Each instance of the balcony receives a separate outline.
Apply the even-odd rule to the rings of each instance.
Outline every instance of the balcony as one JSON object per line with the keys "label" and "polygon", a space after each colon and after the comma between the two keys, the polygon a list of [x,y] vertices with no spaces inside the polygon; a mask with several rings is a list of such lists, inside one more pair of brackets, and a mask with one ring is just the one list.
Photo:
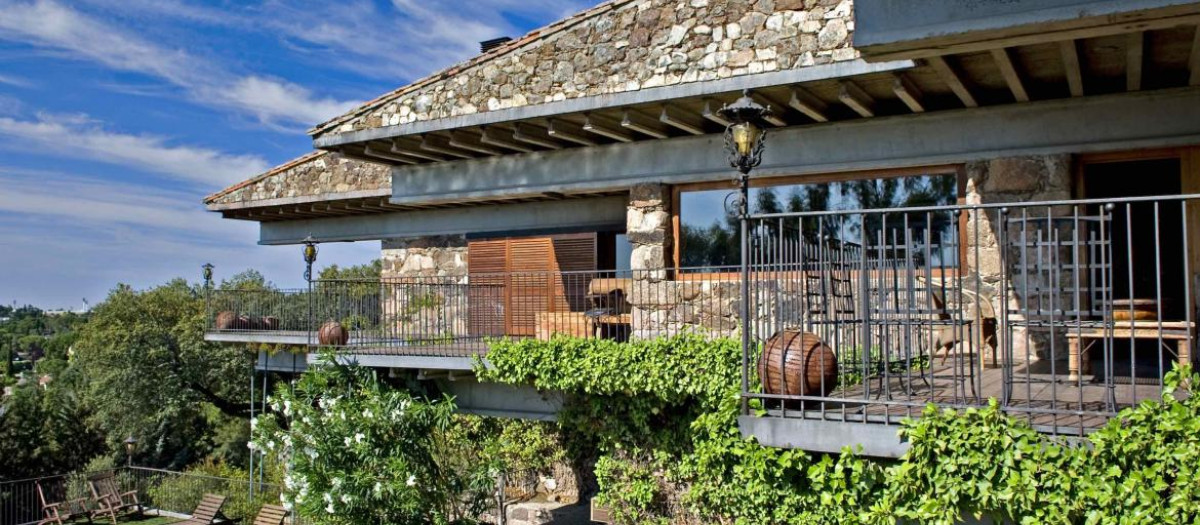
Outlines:
{"label": "balcony", "polygon": [[900,421],[918,416],[928,403],[954,408],[981,407],[996,398],[1003,411],[1050,435],[1082,436],[1103,425],[1121,409],[1162,395],[1164,375],[1176,364],[1191,365],[1196,349],[1197,230],[1200,226],[1200,203],[1195,195],[1185,196],[764,215],[751,219],[754,301],[754,340],[767,341],[761,358],[743,363],[751,385],[743,395],[764,405],[766,417],[742,416],[742,431],[768,444],[832,452],[857,443],[870,455],[899,456],[906,448],[895,435]]}

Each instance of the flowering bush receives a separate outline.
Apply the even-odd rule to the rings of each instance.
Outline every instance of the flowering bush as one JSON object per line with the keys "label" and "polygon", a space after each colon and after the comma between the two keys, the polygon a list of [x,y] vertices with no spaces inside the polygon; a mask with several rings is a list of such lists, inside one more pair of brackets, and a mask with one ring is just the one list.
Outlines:
{"label": "flowering bush", "polygon": [[284,481],[283,505],[314,522],[337,524],[384,523],[410,524],[445,523],[465,514],[454,491],[446,488],[458,484],[454,474],[441,471],[436,455],[434,436],[449,426],[454,408],[451,399],[429,400],[415,397],[407,391],[382,384],[369,368],[338,364],[328,358],[305,373],[293,386],[282,385],[268,402],[273,411],[252,421],[250,449],[271,455],[289,466]]}

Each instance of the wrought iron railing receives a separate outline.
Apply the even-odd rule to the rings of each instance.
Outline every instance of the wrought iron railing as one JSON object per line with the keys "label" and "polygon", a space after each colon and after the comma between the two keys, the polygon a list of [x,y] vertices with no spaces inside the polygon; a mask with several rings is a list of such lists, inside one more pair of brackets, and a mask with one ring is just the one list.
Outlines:
{"label": "wrought iron railing", "polygon": [[[370,280],[314,280],[311,290],[262,290],[216,289],[208,292],[208,333],[260,341],[331,347],[341,351],[366,354],[460,356],[485,352],[487,340],[498,338],[548,338],[555,334],[623,340],[698,331],[714,336],[732,336],[738,328],[736,305],[738,285],[736,268],[705,268],[703,273],[658,270],[644,271],[520,272],[472,275],[452,278],[434,277]],[[331,320],[336,328],[337,338],[321,331]]]}
{"label": "wrought iron railing", "polygon": [[[119,492],[135,491],[144,515],[154,515],[180,518],[189,516],[205,494],[217,494],[226,497],[222,512],[227,518],[247,523],[252,520],[264,503],[279,504],[280,489],[278,485],[243,479],[234,479],[140,467],[123,467],[101,472],[84,472],[7,481],[0,481],[0,523],[7,525],[34,525],[47,518],[43,504],[59,504],[62,514],[74,513],[83,519],[99,507],[88,485],[89,479],[111,473]],[[120,514],[133,514],[132,510]],[[39,487],[44,498],[39,496]]]}
{"label": "wrought iron railing", "polygon": [[[994,397],[1003,409],[1050,433],[1082,434],[1101,425],[1123,407],[1161,395],[1164,375],[1176,364],[1191,364],[1196,348],[1197,231],[1200,227],[1200,199],[1196,196],[1088,200],[759,215],[750,219],[752,339],[765,348],[761,358],[752,355],[744,365],[753,385],[744,395],[764,402],[773,416],[887,424],[918,415],[928,402],[951,407],[981,406]],[[788,352],[780,347],[795,339]]]}

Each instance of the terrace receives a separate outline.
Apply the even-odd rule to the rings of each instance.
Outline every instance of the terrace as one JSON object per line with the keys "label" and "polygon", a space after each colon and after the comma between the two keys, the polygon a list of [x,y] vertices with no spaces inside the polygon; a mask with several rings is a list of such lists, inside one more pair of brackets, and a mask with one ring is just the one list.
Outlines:
{"label": "terrace", "polygon": [[[549,337],[554,333],[621,340],[693,332],[730,337],[749,327],[744,397],[765,403],[769,417],[743,417],[743,430],[769,444],[835,452],[848,443],[864,443],[867,453],[897,457],[906,447],[896,439],[895,425],[933,403],[948,407],[984,406],[994,397],[1007,413],[1023,418],[1045,433],[1081,436],[1099,427],[1123,408],[1161,395],[1164,376],[1175,364],[1190,364],[1195,353],[1196,195],[754,215],[749,219],[748,322],[741,320],[741,280],[736,268],[693,268],[632,271],[471,273],[467,276],[358,281],[315,281],[305,290],[211,290],[208,339],[332,348],[373,366],[468,370],[471,356],[486,356],[488,340],[501,337]],[[345,336],[323,337],[322,324],[338,320]],[[783,342],[802,333],[815,338],[782,352]]]}

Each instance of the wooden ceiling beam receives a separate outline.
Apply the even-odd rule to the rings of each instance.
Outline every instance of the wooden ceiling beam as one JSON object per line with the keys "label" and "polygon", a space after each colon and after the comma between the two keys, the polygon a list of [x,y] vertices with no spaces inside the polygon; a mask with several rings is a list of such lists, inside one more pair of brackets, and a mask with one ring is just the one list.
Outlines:
{"label": "wooden ceiling beam", "polygon": [[581,127],[567,121],[556,119],[547,119],[547,134],[551,137],[562,140],[585,146],[596,146],[597,142],[586,136],[585,130]]}
{"label": "wooden ceiling beam", "polygon": [[585,114],[585,122],[583,126],[583,130],[621,142],[627,143],[635,141],[631,134],[619,129],[619,124],[614,124],[603,118],[590,114]]}
{"label": "wooden ceiling beam", "polygon": [[396,140],[391,144],[390,152],[405,156],[432,161],[443,161],[448,160],[446,156],[411,148],[404,148],[400,141]]}
{"label": "wooden ceiling beam", "polygon": [[529,153],[535,151],[534,149],[517,143],[514,141],[500,135],[500,130],[492,126],[485,126],[482,130],[480,141],[483,144],[499,147],[523,153]]}
{"label": "wooden ceiling beam", "polygon": [[791,95],[788,106],[803,114],[813,120],[819,122],[828,122],[829,118],[826,112],[828,107],[826,103],[806,89],[798,86],[791,89]]}
{"label": "wooden ceiling beam", "polygon": [[963,103],[967,107],[971,108],[978,107],[978,103],[965,84],[959,74],[951,64],[942,55],[928,58],[928,62],[952,91]]}
{"label": "wooden ceiling beam", "polygon": [[513,140],[549,149],[557,150],[562,149],[562,145],[554,140],[545,130],[527,123],[517,122],[513,128]]}
{"label": "wooden ceiling beam", "polygon": [[1000,48],[991,50],[991,55],[1008,87],[1017,102],[1027,102],[1030,100],[1021,75],[1012,59],[1010,50],[1006,48]]}
{"label": "wooden ceiling beam", "polygon": [[422,150],[430,152],[463,159],[470,159],[475,157],[473,155],[454,148],[450,145],[448,140],[443,137],[429,134],[421,135],[421,141],[418,147]]}
{"label": "wooden ceiling beam", "polygon": [[1144,60],[1144,54],[1145,36],[1144,32],[1139,31],[1127,34],[1126,59],[1126,85],[1127,91],[1140,91],[1142,84]]}
{"label": "wooden ceiling beam", "polygon": [[668,104],[663,106],[659,119],[663,123],[676,128],[693,135],[701,135],[705,133],[702,123],[699,119],[693,118],[685,114],[685,112],[677,107]]}
{"label": "wooden ceiling beam", "polygon": [[875,116],[875,99],[851,81],[844,81],[839,83],[839,92],[838,97],[841,102],[861,116],[867,118]]}
{"label": "wooden ceiling beam", "polygon": [[702,117],[718,124],[724,127],[727,127],[732,123],[718,113],[723,104],[720,101],[712,98],[706,98],[704,101],[704,107],[701,113]]}
{"label": "wooden ceiling beam", "polygon": [[760,93],[752,93],[752,97],[760,104],[766,107],[770,110],[763,118],[766,122],[778,127],[784,127],[789,124],[780,114],[787,105],[779,102],[767,96]]}
{"label": "wooden ceiling beam", "polygon": [[418,164],[419,161],[413,158],[393,153],[388,150],[381,150],[369,144],[364,147],[364,155],[381,160],[386,160],[395,163],[407,164],[409,165]]}
{"label": "wooden ceiling beam", "polygon": [[666,139],[670,136],[662,125],[657,122],[653,122],[648,118],[635,111],[627,109],[623,111],[622,118],[620,125],[625,128],[658,139]]}
{"label": "wooden ceiling beam", "polygon": [[1068,40],[1059,42],[1060,52],[1071,96],[1076,97],[1080,97],[1084,95],[1083,79],[1077,44],[1076,40]]}
{"label": "wooden ceiling beam", "polygon": [[501,152],[482,143],[479,138],[462,130],[451,132],[451,137],[448,143],[451,147],[475,152],[487,155],[501,155]]}
{"label": "wooden ceiling beam", "polygon": [[922,101],[923,95],[917,86],[912,81],[902,74],[894,76],[892,87],[893,92],[913,113],[921,113],[926,111]]}

